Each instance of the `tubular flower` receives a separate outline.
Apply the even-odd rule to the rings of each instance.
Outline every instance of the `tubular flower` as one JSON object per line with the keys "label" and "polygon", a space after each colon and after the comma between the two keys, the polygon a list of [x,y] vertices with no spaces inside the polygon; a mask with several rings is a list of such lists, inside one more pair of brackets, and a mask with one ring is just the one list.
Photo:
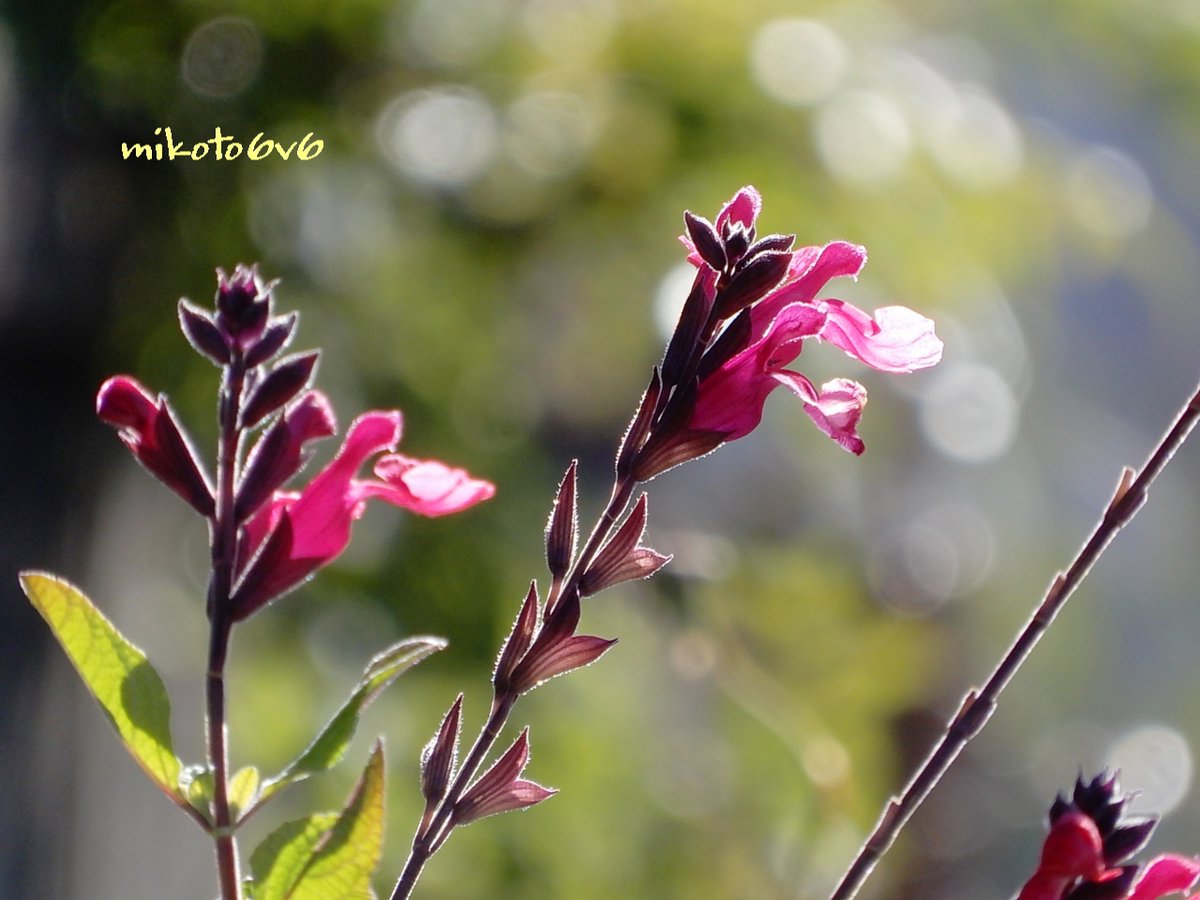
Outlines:
{"label": "tubular flower", "polygon": [[[1182,893],[1193,887],[1200,877],[1200,860],[1176,855],[1159,856],[1144,867],[1126,861],[1145,845],[1157,823],[1154,817],[1122,818],[1128,797],[1121,795],[1115,774],[1104,772],[1088,782],[1078,779],[1070,800],[1060,794],[1050,809],[1049,828],[1037,869],[1019,894],[1018,900],[1156,900]],[[1200,895],[1194,895],[1190,900],[1200,900]]]}
{"label": "tubular flower", "polygon": [[[745,334],[738,341],[716,342],[722,355],[701,371],[693,414],[687,425],[688,433],[717,433],[726,441],[743,437],[759,425],[766,396],[782,385],[800,398],[805,410],[822,431],[857,455],[865,448],[856,430],[867,399],[864,387],[843,377],[817,387],[801,373],[786,368],[801,352],[805,340],[814,338],[834,345],[852,357],[882,372],[905,373],[932,366],[940,360],[943,348],[930,319],[902,306],[883,307],[872,316],[842,300],[816,298],[830,279],[843,276],[856,277],[867,259],[864,248],[842,241],[784,252],[791,240],[777,235],[754,242],[754,226],[762,200],[751,186],[738,192],[717,217],[715,226],[696,227],[689,219],[689,233],[704,236],[704,254],[691,235],[681,239],[689,251],[689,260],[701,270],[697,282],[721,310],[720,285],[712,262],[736,259],[744,261],[728,280],[729,289],[736,289],[740,271],[750,270],[757,258],[786,256],[786,267],[774,266],[783,275],[763,293],[755,290],[747,324],[737,323]],[[706,228],[720,234],[718,251],[707,249],[715,237]],[[740,298],[729,307],[735,311],[743,305]]]}
{"label": "tubular flower", "polygon": [[405,460],[413,465],[396,464],[392,457],[384,456],[376,470],[377,479],[358,480],[357,473],[372,456],[395,449],[401,434],[401,413],[373,411],[354,420],[336,457],[299,493],[278,492],[243,524],[238,553],[239,577],[231,597],[232,618],[238,621],[297,585],[341,554],[349,543],[352,522],[362,516],[368,499],[375,498],[422,515],[441,515],[463,510],[493,495],[495,486],[440,463]]}
{"label": "tubular flower", "polygon": [[96,402],[97,415],[103,421],[117,428],[121,439],[135,456],[148,470],[185,500],[204,517],[213,516],[215,505],[212,490],[187,439],[177,423],[165,397],[154,398],[136,379],[122,375],[110,378],[100,387]]}

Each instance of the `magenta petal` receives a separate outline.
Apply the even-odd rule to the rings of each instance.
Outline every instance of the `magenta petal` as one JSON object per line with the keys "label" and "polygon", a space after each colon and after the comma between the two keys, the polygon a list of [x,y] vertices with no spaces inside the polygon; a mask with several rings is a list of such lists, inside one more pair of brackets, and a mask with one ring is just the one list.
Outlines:
{"label": "magenta petal", "polygon": [[811,247],[794,252],[789,271],[782,285],[762,300],[754,310],[754,333],[762,333],[776,315],[787,305],[811,303],[830,280],[839,277],[856,277],[865,265],[868,253],[864,247],[842,241],[834,241],[819,248]]}
{"label": "magenta petal", "polygon": [[1200,859],[1169,854],[1160,856],[1148,863],[1129,896],[1127,900],[1154,900],[1188,890],[1200,879]]}
{"label": "magenta petal", "polygon": [[338,454],[330,463],[303,491],[291,508],[290,513],[295,534],[293,552],[297,556],[331,559],[340,553],[349,542],[351,521],[362,513],[361,502],[352,490],[353,477],[369,457],[378,452],[393,448],[400,437],[402,418],[398,411],[383,412],[373,411],[361,416],[354,421]]}
{"label": "magenta petal", "polygon": [[363,485],[369,496],[375,496],[419,514],[432,517],[459,512],[493,496],[496,488],[492,483],[474,478],[463,469],[449,466],[437,460],[418,460],[398,454],[389,454],[380,458],[375,467],[375,473],[386,485]]}
{"label": "magenta petal", "polygon": [[371,455],[393,447],[400,437],[402,418],[398,411],[372,411],[355,419],[337,456],[296,496],[277,494],[243,525],[239,549],[239,567],[243,570],[232,600],[235,613],[242,618],[293,587],[338,556],[349,543],[352,521],[361,515],[365,497],[361,497],[353,476]]}
{"label": "magenta petal", "polygon": [[97,394],[96,409],[98,417],[103,421],[113,426],[133,429],[139,433],[148,429],[159,412],[157,401],[137,380],[127,376],[114,376],[104,382]]}
{"label": "magenta petal", "polygon": [[796,303],[783,308],[756,342],[729,360],[700,384],[695,411],[689,425],[691,429],[726,433],[726,440],[733,440],[749,434],[760,423],[766,397],[778,384],[772,373],[795,358],[801,351],[804,338],[817,335],[825,320],[823,313],[808,304]]}
{"label": "magenta petal", "polygon": [[728,223],[740,224],[747,230],[754,225],[762,207],[762,199],[760,193],[752,186],[745,186],[739,190],[721,210],[716,221],[716,227],[719,232],[723,231]]}
{"label": "magenta petal", "polygon": [[884,372],[905,373],[932,366],[940,360],[943,348],[942,341],[935,336],[933,321],[903,306],[890,306],[877,310],[873,319],[860,309],[840,300],[825,300],[818,305],[826,312],[827,321],[819,336],[870,366]]}

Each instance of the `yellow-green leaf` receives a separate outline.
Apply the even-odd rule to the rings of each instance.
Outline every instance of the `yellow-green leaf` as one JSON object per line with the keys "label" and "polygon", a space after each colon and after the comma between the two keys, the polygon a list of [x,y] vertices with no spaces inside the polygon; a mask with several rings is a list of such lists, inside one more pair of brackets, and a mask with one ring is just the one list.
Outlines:
{"label": "yellow-green leaf", "polygon": [[88,688],[98,701],[121,740],[152,781],[172,800],[183,807],[188,801],[178,787],[181,764],[174,752],[170,730],[170,704],[163,682],[142,651],[129,642],[80,590],[58,577],[43,572],[25,572],[20,575],[21,585],[29,599],[48,624]]}
{"label": "yellow-green leaf", "polygon": [[329,769],[341,759],[355,732],[360,715],[371,702],[401,674],[435,652],[444,648],[447,642],[442,638],[426,636],[405,638],[379,654],[370,661],[354,691],[310,744],[282,773],[263,783],[258,802],[263,803],[287,786]]}
{"label": "yellow-green leaf", "polygon": [[250,866],[253,877],[253,900],[287,900],[293,887],[311,860],[316,848],[338,821],[338,813],[318,813],[299,820],[288,822],[276,829],[255,848],[250,857]]}
{"label": "yellow-green leaf", "polygon": [[257,798],[259,791],[260,777],[258,769],[253,766],[248,766],[238,771],[229,781],[228,790],[228,801],[231,808],[231,815],[236,819],[239,813],[251,806]]}
{"label": "yellow-green leaf", "polygon": [[342,813],[323,813],[287,823],[270,834],[250,855],[254,900],[374,900],[370,880],[382,855],[384,814],[384,764],[382,748],[378,742]]}
{"label": "yellow-green leaf", "polygon": [[322,843],[289,896],[289,900],[374,900],[371,877],[379,863],[382,854],[384,823],[384,763],[382,745],[377,742],[365,769],[337,823]]}

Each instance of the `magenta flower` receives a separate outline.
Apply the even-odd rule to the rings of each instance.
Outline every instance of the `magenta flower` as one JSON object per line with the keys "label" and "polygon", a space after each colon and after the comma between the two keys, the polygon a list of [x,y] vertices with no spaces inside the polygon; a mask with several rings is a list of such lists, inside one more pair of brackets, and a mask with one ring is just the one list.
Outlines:
{"label": "magenta flower", "polygon": [[436,461],[417,461],[396,455],[382,456],[376,467],[377,479],[360,480],[356,477],[363,464],[377,454],[396,449],[403,422],[399,411],[374,412],[362,415],[351,425],[339,454],[298,494],[278,492],[243,524],[238,555],[239,577],[231,598],[232,620],[245,618],[267,602],[294,587],[341,554],[349,543],[352,522],[362,516],[368,499],[375,498],[422,515],[431,516],[458,512],[494,495],[494,485]]}
{"label": "magenta flower", "polygon": [[[746,323],[731,323],[727,328],[742,327],[746,333],[730,355],[702,375],[687,432],[715,435],[725,442],[745,436],[759,424],[767,395],[782,385],[800,398],[805,411],[823,432],[857,455],[865,448],[856,430],[867,399],[864,387],[843,377],[817,387],[804,374],[785,368],[799,356],[806,339],[824,340],[871,367],[888,373],[905,373],[932,366],[940,360],[943,348],[930,319],[902,306],[883,307],[872,316],[842,300],[815,298],[832,277],[857,276],[867,258],[864,248],[843,241],[787,252],[786,268],[776,284],[744,294],[754,298]],[[715,226],[695,226],[695,216],[689,222],[689,232],[702,238],[682,237],[692,263],[699,267],[698,284],[721,311],[719,276],[728,275],[729,290],[737,291],[740,273],[756,265],[754,254],[776,260],[791,241],[775,236],[753,243],[755,222],[762,200],[752,187],[741,189],[719,214]],[[732,274],[718,272],[712,264],[724,259]],[[731,308],[741,308],[745,298],[738,297]],[[747,260],[739,271],[734,260]]]}
{"label": "magenta flower", "polygon": [[[1155,900],[1184,892],[1194,887],[1200,878],[1200,859],[1165,853],[1148,863],[1126,900]],[[1191,896],[1190,900],[1198,900],[1200,894]]]}
{"label": "magenta flower", "polygon": [[97,415],[103,421],[117,428],[121,439],[140,462],[159,479],[178,494],[203,516],[213,516],[215,505],[212,490],[199,464],[197,457],[176,421],[164,396],[154,397],[135,379],[122,375],[110,378],[100,387],[96,402]]}
{"label": "magenta flower", "polygon": [[[1159,856],[1144,867],[1125,861],[1146,844],[1157,822],[1153,817],[1123,818],[1128,797],[1121,795],[1115,775],[1105,772],[1088,782],[1078,778],[1070,800],[1060,794],[1050,809],[1050,826],[1036,871],[1021,889],[1019,900],[1156,900],[1190,890],[1200,878],[1200,860],[1176,855]],[[1190,900],[1200,900],[1199,894]]]}

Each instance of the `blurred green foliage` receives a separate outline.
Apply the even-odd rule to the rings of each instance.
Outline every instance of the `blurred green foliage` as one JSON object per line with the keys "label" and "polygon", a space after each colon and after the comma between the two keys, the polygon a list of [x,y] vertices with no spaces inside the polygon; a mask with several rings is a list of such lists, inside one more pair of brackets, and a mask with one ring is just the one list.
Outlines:
{"label": "blurred green foliage", "polygon": [[[108,234],[112,283],[91,286],[112,304],[100,351],[107,366],[167,392],[203,447],[212,446],[214,369],[188,353],[174,325],[177,296],[207,301],[214,267],[258,260],[282,307],[303,311],[296,348],[323,347],[320,379],[346,424],[366,407],[404,409],[404,452],[447,459],[499,484],[493,502],[451,520],[419,521],[372,509],[340,564],[248,624],[234,641],[232,726],[234,763],[277,769],[320,727],[370,655],[406,633],[444,634],[452,647],[408,676],[371,711],[356,760],[364,758],[372,730],[386,735],[390,776],[382,891],[402,862],[419,809],[415,758],[460,688],[469,732],[483,719],[491,662],[531,577],[542,578],[541,532],[560,473],[579,456],[585,516],[602,505],[612,451],[661,348],[684,208],[711,216],[741,184],[755,183],[765,196],[762,230],[796,232],[802,245],[852,239],[873,253],[862,279],[831,290],[868,308],[901,301],[937,318],[948,349],[940,370],[896,383],[870,377],[863,460],[842,454],[780,397],[759,434],[651,485],[651,544],[678,557],[667,575],[588,603],[584,628],[622,641],[598,666],[538,689],[516,716],[532,725],[531,777],[562,792],[537,809],[464,828],[430,864],[417,895],[456,898],[822,897],[880,808],[970,680],[977,679],[1086,527],[1120,462],[1134,462],[1195,373],[1198,181],[1200,20],[1189,1],[795,3],[782,0],[424,0],[320,2],[79,2],[63,24],[46,12],[8,13],[18,75],[62,107],[66,127],[95,146],[88,166],[63,174],[62,229]],[[1106,588],[1114,599],[1037,659],[989,742],[880,873],[873,897],[1004,896],[1023,880],[1044,806],[1124,723],[1096,724],[1121,703],[1196,731],[1196,710],[1146,705],[1154,675],[1124,679],[1111,660],[1144,661],[1163,633],[1115,606],[1133,577]],[[223,133],[291,142],[311,131],[325,146],[314,161],[121,160],[119,142],[149,142],[166,125],[188,143]],[[1184,634],[1194,565],[1180,570],[1198,505],[1181,483],[1154,538],[1160,557],[1129,557],[1121,571],[1153,571]],[[193,561],[179,630],[146,639],[152,659],[175,659],[180,683],[200,682],[175,643],[202,622],[202,577]],[[144,588],[172,580],[179,557],[196,558],[194,534],[180,554],[127,567],[97,554],[110,582]],[[293,815],[341,802],[350,771],[287,797]],[[840,355],[816,347],[800,360],[813,378],[856,374]],[[1097,740],[1070,743],[1060,728],[1076,703]],[[1180,686],[1193,676],[1191,644],[1167,647]],[[171,500],[163,492],[137,520],[153,530]],[[101,854],[134,858],[119,828]],[[108,471],[131,466],[113,441]]]}

